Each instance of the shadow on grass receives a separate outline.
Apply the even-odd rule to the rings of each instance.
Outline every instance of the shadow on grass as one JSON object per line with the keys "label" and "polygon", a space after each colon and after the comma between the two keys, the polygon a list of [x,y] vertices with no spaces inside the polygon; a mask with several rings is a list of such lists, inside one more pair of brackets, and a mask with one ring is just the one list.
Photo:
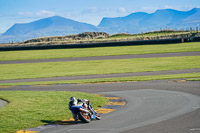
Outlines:
{"label": "shadow on grass", "polygon": [[83,124],[83,122],[79,121],[65,120],[61,121],[59,120],[55,121],[45,120],[41,120],[41,122],[46,123],[48,125],[70,125],[79,124]]}

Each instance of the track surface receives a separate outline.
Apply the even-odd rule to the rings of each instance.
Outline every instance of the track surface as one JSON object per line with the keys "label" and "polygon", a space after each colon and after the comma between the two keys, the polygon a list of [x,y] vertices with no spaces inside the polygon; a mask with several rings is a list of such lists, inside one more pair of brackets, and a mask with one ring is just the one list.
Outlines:
{"label": "track surface", "polygon": [[128,101],[127,105],[115,112],[105,115],[102,120],[93,122],[89,124],[79,125],[73,125],[61,127],[43,131],[50,133],[57,132],[55,133],[64,132],[80,132],[80,130],[84,130],[82,132],[92,133],[104,132],[139,133],[199,133],[200,131],[200,108],[199,110],[200,101],[198,96],[200,96],[200,81],[192,82],[182,82],[171,80],[160,80],[158,81],[130,82],[124,83],[115,83],[93,84],[84,84],[80,85],[74,84],[61,85],[45,86],[19,86],[7,88],[0,88],[0,90],[10,90],[45,91],[77,91],[93,93],[103,93],[110,94],[123,97]]}
{"label": "track surface", "polygon": [[175,92],[155,90],[137,90],[133,91],[129,91],[111,92],[105,94],[110,94],[119,96],[125,98],[128,102],[126,106],[122,109],[108,115],[100,121],[96,121],[89,124],[79,124],[71,126],[67,126],[57,129],[52,129],[41,132],[44,133],[64,133],[62,132],[69,133],[103,133],[101,132],[108,133],[117,133],[128,130],[134,128],[139,127],[150,124],[159,122],[185,113],[193,111],[196,107],[200,107],[200,103],[197,101],[200,101],[200,97],[193,95],[179,92]]}

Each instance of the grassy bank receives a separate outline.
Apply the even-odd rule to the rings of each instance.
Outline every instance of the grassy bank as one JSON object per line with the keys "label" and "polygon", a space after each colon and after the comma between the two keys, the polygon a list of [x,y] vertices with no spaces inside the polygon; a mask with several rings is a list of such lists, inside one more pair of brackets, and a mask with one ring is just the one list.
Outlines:
{"label": "grassy bank", "polygon": [[[158,80],[175,79],[188,79],[188,81],[199,81],[200,79],[200,73],[184,73],[182,74],[174,74],[162,75],[158,75],[140,76],[128,77],[110,78],[105,78],[91,79],[75,80],[71,80],[53,81],[48,81],[32,82],[28,82],[10,83],[5,83],[1,84],[2,88],[4,86],[11,86],[28,85],[47,85],[64,84],[82,84],[99,83],[117,82],[121,82],[138,81],[143,81]],[[191,78],[193,79],[190,79]]]}
{"label": "grassy bank", "polygon": [[140,72],[157,71],[174,70],[191,69],[196,68],[200,68],[200,56],[184,56],[182,57],[173,57],[155,58],[151,58],[129,59],[110,60],[88,61],[66,62],[58,62],[42,63],[38,63],[16,64],[8,64],[0,65],[0,80],[17,79],[33,78],[52,77],[70,76],[85,75],[108,74],[117,73]]}
{"label": "grassy bank", "polygon": [[139,34],[122,34],[124,33],[120,34],[116,34],[109,37],[110,38],[123,38],[138,37],[148,37],[161,36],[166,35],[164,36],[174,35],[187,34],[191,33],[187,31],[173,31],[167,30],[169,31],[165,30],[167,31],[158,31],[150,32]]}
{"label": "grassy bank", "polygon": [[5,107],[1,109],[0,110],[0,133],[7,133],[16,132],[17,130],[24,129],[32,127],[37,127],[37,126],[46,124],[48,122],[52,122],[61,121],[65,119],[70,119],[68,118],[72,117],[71,113],[68,109],[68,105],[69,99],[72,96],[83,99],[90,99],[94,108],[105,105],[107,103],[107,99],[103,97],[95,95],[83,93],[75,92],[48,92],[38,91],[40,92],[32,91],[33,92],[27,91],[1,91],[0,96],[0,98],[8,100],[10,103]]}
{"label": "grassy bank", "polygon": [[106,43],[117,42],[130,41],[149,40],[155,40],[168,39],[185,38],[189,38],[194,36],[200,36],[196,31],[183,31],[165,30],[161,30],[159,31],[155,31],[138,34],[118,33],[120,34],[110,35],[104,32],[86,32],[74,35],[59,36],[45,37],[41,37],[32,39],[19,43],[1,44],[0,47],[7,47],[26,46],[34,46],[57,45],[70,44],[68,45],[75,44],[83,44]]}
{"label": "grassy bank", "polygon": [[193,42],[191,43],[184,43],[174,44],[154,45],[130,46],[110,47],[93,48],[71,49],[67,49],[47,50],[42,50],[14,51],[10,51],[0,52],[0,61],[13,60],[25,60],[42,59],[61,58],[81,57],[97,56],[101,56],[120,55],[141,54],[161,53],[180,52],[185,52],[200,51],[200,42]]}

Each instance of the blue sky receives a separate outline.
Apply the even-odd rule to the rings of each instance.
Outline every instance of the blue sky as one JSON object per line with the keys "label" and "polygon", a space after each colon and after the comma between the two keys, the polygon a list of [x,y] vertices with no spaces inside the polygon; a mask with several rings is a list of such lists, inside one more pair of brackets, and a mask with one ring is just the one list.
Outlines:
{"label": "blue sky", "polygon": [[189,10],[193,8],[200,8],[200,0],[0,0],[0,33],[4,32],[16,23],[25,23],[37,20],[39,19],[56,15],[82,22],[84,22],[95,25],[98,25],[103,17],[116,17],[125,16],[135,12],[143,12],[152,13],[158,9],[166,9],[170,8],[184,11]]}

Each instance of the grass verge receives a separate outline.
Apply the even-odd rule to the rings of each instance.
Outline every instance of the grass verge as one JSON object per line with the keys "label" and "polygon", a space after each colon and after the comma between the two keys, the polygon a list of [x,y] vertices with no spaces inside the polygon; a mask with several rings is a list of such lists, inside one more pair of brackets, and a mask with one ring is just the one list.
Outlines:
{"label": "grass verge", "polygon": [[156,45],[148,45],[134,46],[130,46],[110,47],[90,48],[73,49],[69,49],[41,50],[37,50],[17,51],[1,51],[0,54],[0,61],[13,60],[25,60],[42,59],[61,58],[81,57],[98,56],[102,56],[121,55],[140,54],[144,54],[161,53],[180,52],[185,52],[200,51],[200,42],[192,42],[190,43],[168,44]]}
{"label": "grass verge", "polygon": [[[102,78],[94,79],[76,80],[71,80],[53,81],[47,81],[33,82],[29,82],[11,83],[4,83],[0,85],[3,86],[11,86],[28,85],[47,85],[64,84],[80,84],[97,83],[114,82],[121,82],[138,81],[144,81],[157,80],[174,79],[191,78],[199,78],[197,79],[192,79],[193,82],[194,80],[199,81],[200,77],[200,73],[185,73],[183,74],[178,74],[160,75],[156,75],[142,76],[128,77],[110,78]],[[191,81],[191,80],[188,79],[188,81]]]}
{"label": "grass verge", "polygon": [[187,81],[200,81],[200,77],[196,78],[187,79]]}
{"label": "grass verge", "polygon": [[68,118],[72,117],[71,113],[68,108],[68,104],[70,96],[74,96],[81,99],[90,99],[94,108],[96,109],[97,107],[105,105],[108,101],[107,99],[101,96],[91,94],[76,92],[53,92],[35,91],[29,92],[31,91],[1,91],[0,96],[0,98],[8,100],[10,103],[5,107],[1,109],[0,110],[0,132],[3,133],[7,133],[16,132],[17,130],[29,128],[34,127],[48,123],[52,123],[57,121],[61,121],[65,119],[70,119]]}
{"label": "grass verge", "polygon": [[154,71],[177,70],[187,69],[200,68],[200,56],[184,56],[182,57],[173,57],[151,58],[130,59],[108,60],[88,61],[66,62],[58,62],[40,63],[36,63],[14,64],[8,64],[0,65],[0,80],[34,78],[53,77],[71,76],[86,75],[107,74],[118,73],[141,72]]}

